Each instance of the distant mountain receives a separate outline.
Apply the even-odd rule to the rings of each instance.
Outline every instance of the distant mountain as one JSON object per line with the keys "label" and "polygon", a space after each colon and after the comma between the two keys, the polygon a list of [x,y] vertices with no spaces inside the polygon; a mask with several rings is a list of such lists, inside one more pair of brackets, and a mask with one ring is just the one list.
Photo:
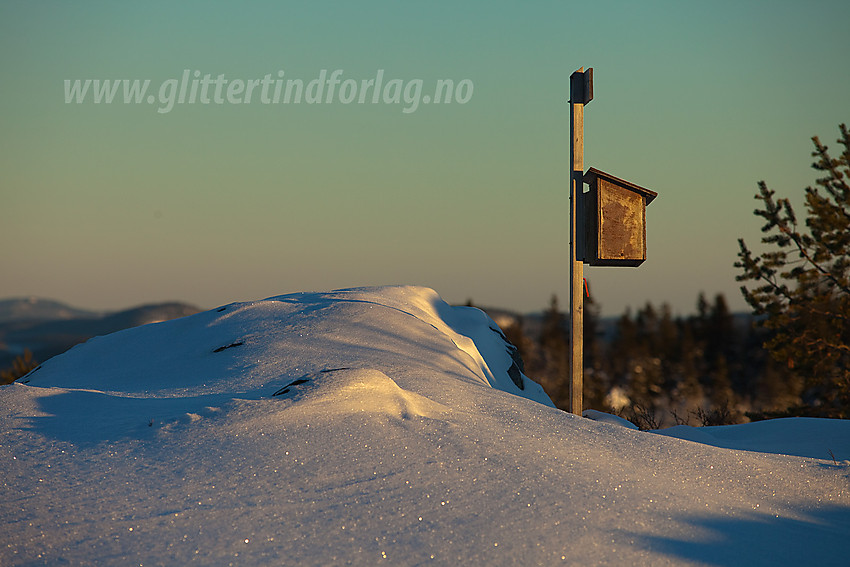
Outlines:
{"label": "distant mountain", "polygon": [[0,370],[11,366],[14,359],[29,349],[37,361],[42,362],[94,337],[141,325],[178,318],[198,313],[200,309],[192,305],[176,302],[146,305],[112,313],[102,313],[74,308],[57,301],[33,298],[0,300]]}
{"label": "distant mountain", "polygon": [[16,298],[0,300],[0,323],[22,320],[57,320],[98,316],[102,314],[94,311],[78,309],[57,301],[30,297],[28,298]]}

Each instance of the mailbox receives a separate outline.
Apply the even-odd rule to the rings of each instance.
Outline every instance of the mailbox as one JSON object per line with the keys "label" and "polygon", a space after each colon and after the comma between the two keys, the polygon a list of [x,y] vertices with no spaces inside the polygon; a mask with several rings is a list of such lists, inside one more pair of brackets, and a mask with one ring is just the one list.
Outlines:
{"label": "mailbox", "polygon": [[590,191],[583,195],[585,230],[584,263],[594,266],[639,266],[646,258],[646,236],[645,207],[656,197],[657,193],[591,167],[583,176],[584,183],[590,185]]}

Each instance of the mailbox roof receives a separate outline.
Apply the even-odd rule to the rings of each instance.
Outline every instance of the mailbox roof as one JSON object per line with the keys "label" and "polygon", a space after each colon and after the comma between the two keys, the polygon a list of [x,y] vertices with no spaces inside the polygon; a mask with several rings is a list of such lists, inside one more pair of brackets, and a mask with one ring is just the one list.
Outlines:
{"label": "mailbox roof", "polygon": [[609,182],[623,187],[641,195],[644,197],[647,205],[657,196],[656,192],[650,190],[591,167],[583,176],[584,183],[591,183],[596,176]]}

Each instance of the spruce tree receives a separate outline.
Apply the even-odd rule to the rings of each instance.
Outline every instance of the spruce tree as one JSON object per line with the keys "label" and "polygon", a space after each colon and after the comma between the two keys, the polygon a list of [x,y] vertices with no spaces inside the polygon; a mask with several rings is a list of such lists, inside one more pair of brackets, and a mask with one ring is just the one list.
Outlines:
{"label": "spruce tree", "polygon": [[6,370],[0,371],[0,385],[9,384],[24,376],[36,368],[39,364],[34,358],[32,353],[29,349],[25,349],[23,355],[19,355],[13,362],[13,366]]}
{"label": "spruce tree", "polygon": [[569,335],[564,314],[560,311],[557,296],[553,294],[551,298],[549,310],[545,311],[540,339],[543,366],[543,371],[540,375],[540,381],[541,385],[557,407],[564,409],[569,408]]}
{"label": "spruce tree", "polygon": [[815,186],[805,189],[806,226],[800,226],[789,198],[777,198],[764,181],[759,182],[756,198],[762,203],[753,213],[764,220],[762,243],[770,249],[757,255],[739,238],[739,260],[734,265],[743,271],[736,279],[755,283],[753,287],[742,286],[742,293],[757,315],[764,317],[763,324],[771,333],[765,345],[772,355],[804,380],[807,388],[802,413],[834,417],[850,417],[850,182],[850,131],[841,123],[838,142],[844,149],[838,158],[831,157],[827,146],[814,136],[813,166],[820,174]]}
{"label": "spruce tree", "polygon": [[605,411],[610,410],[605,401],[607,395],[610,389],[610,378],[604,367],[605,358],[603,354],[603,346],[600,339],[599,320],[600,320],[599,307],[589,295],[584,301],[583,332],[583,364],[584,368],[583,393],[584,407]]}

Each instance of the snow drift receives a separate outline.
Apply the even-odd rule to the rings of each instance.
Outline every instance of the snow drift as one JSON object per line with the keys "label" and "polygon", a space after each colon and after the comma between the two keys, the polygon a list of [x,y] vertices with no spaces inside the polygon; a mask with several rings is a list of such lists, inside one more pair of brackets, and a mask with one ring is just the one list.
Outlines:
{"label": "snow drift", "polygon": [[[409,286],[286,295],[256,302],[232,304],[181,319],[144,326],[93,339],[49,361],[20,381],[0,389],[0,459],[5,477],[0,500],[0,562],[4,565],[168,565],[185,564],[292,565],[605,564],[793,564],[844,560],[843,544],[850,532],[850,432],[841,421],[786,421],[732,432],[678,431],[698,443],[581,418],[556,410],[539,386],[523,374],[517,355],[493,321],[477,309],[447,306],[432,290]],[[833,456],[800,452],[814,436],[826,441]],[[776,428],[795,450],[785,455]],[[758,452],[759,440],[768,440],[770,453]]]}

